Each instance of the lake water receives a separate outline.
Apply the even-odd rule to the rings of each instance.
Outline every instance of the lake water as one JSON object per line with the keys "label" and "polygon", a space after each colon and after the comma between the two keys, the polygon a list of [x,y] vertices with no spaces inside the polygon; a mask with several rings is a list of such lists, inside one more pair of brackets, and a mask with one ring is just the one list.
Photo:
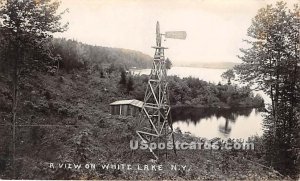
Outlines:
{"label": "lake water", "polygon": [[247,139],[248,137],[256,135],[261,136],[263,132],[262,129],[262,122],[263,118],[260,112],[255,109],[228,109],[188,108],[173,108],[172,111],[173,127],[174,129],[179,128],[183,132],[188,132],[194,136],[202,137],[210,139],[217,137],[225,139],[230,138],[238,138]]}
{"label": "lake water", "polygon": [[[172,108],[173,129],[179,128],[183,133],[188,132],[195,136],[202,137],[210,139],[217,137],[225,139],[230,138],[238,138],[247,139],[248,137],[256,135],[261,136],[263,132],[262,127],[262,122],[263,118],[261,113],[254,109],[237,109],[197,108]],[[168,71],[168,75],[176,75],[182,78],[191,76],[197,78],[210,82],[216,83],[220,82],[225,83],[225,80],[222,80],[221,75],[227,69],[213,69],[203,68],[181,67],[173,67]],[[150,75],[150,69],[143,69],[141,70],[134,70],[134,74],[143,74]],[[261,92],[254,92],[260,94],[268,102],[266,95]]]}

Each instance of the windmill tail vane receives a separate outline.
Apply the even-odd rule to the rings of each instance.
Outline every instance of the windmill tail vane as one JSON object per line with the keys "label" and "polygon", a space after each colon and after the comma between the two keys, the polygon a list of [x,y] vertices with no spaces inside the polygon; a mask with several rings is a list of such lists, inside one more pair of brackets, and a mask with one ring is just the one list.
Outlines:
{"label": "windmill tail vane", "polygon": [[165,34],[164,34],[166,38],[179,39],[184,39],[182,40],[186,39],[187,34],[186,33],[185,31],[167,31],[169,32],[165,32]]}

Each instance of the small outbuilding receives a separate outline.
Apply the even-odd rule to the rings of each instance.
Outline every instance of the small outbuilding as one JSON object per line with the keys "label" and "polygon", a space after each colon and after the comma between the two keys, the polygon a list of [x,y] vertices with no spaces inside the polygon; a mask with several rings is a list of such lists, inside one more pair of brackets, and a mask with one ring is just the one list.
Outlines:
{"label": "small outbuilding", "polygon": [[135,99],[131,99],[133,100],[124,100],[116,101],[110,104],[110,113],[113,115],[118,115],[129,116],[129,115],[133,116],[137,116],[140,112],[142,108],[143,104],[143,102]]}

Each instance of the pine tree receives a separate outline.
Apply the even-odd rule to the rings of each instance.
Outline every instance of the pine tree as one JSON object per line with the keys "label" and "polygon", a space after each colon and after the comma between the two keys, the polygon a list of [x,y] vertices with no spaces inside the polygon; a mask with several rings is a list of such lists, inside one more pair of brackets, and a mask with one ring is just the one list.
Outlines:
{"label": "pine tree", "polygon": [[129,93],[134,90],[134,86],[133,88],[134,84],[133,81],[132,76],[129,76],[127,84],[127,92]]}
{"label": "pine tree", "polygon": [[127,82],[126,78],[126,74],[125,70],[121,70],[121,72],[119,84],[120,84],[124,86],[125,86]]}

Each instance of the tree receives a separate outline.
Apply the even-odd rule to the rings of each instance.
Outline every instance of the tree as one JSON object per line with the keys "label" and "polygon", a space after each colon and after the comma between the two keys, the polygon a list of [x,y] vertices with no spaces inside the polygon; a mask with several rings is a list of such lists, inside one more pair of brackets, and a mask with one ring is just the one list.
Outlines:
{"label": "tree", "polygon": [[167,69],[171,69],[172,65],[172,63],[168,57],[165,61],[166,70]]}
{"label": "tree", "polygon": [[247,83],[251,85],[255,85],[257,90],[262,90],[270,96],[272,102],[268,110],[269,113],[265,119],[265,143],[267,148],[266,157],[270,165],[285,174],[295,175],[297,171],[295,168],[300,168],[299,162],[293,152],[300,145],[296,145],[295,128],[299,127],[296,116],[300,101],[299,90],[299,63],[300,59],[299,54],[299,36],[300,22],[299,18],[300,12],[299,6],[296,4],[292,10],[288,9],[286,3],[278,2],[276,6],[270,5],[259,10],[257,15],[253,19],[252,24],[248,30],[248,35],[252,39],[245,41],[249,43],[250,48],[240,50],[244,54],[238,57],[244,62],[234,68],[242,82]]}
{"label": "tree", "polygon": [[127,84],[127,92],[129,93],[134,90],[133,84],[134,85],[132,77],[133,76],[129,76]]}
{"label": "tree", "polygon": [[54,58],[51,54],[49,44],[52,37],[52,33],[66,31],[68,24],[62,25],[60,22],[63,12],[57,15],[57,10],[60,4],[59,2],[48,0],[39,1],[33,0],[7,0],[5,1],[1,1],[0,6],[0,34],[4,40],[1,49],[3,48],[1,57],[2,65],[6,66],[12,80],[12,114],[13,134],[15,136],[15,125],[17,114],[19,87],[19,83],[21,76],[23,78],[34,70],[43,70],[49,66]]}
{"label": "tree", "polygon": [[126,77],[126,73],[124,69],[122,70],[121,71],[121,72],[119,84],[122,84],[120,85],[125,86],[127,82]]}
{"label": "tree", "polygon": [[229,86],[231,84],[231,80],[235,78],[235,75],[233,69],[229,69],[223,73],[222,73],[221,77],[224,79],[227,79],[228,83]]}

